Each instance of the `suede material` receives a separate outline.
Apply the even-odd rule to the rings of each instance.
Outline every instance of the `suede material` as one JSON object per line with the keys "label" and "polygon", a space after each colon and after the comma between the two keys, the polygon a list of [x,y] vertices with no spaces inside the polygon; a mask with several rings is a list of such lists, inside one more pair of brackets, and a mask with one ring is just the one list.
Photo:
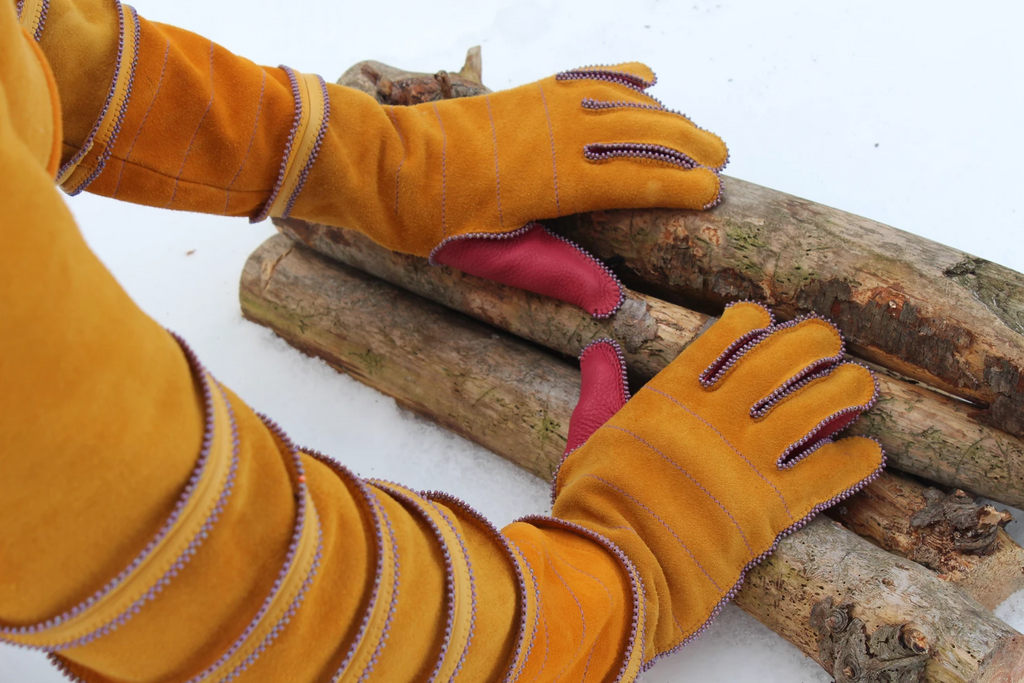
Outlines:
{"label": "suede material", "polygon": [[[103,169],[87,186],[91,192],[148,205],[230,215],[254,215],[267,200],[278,176],[282,153],[293,122],[295,102],[287,75],[279,68],[262,68],[195,34],[140,18],[138,50],[121,54],[122,69],[135,72],[125,114],[110,144],[109,158],[100,163],[101,149],[90,150],[81,163]],[[118,24],[112,6],[97,0],[84,0],[65,10],[63,1],[50,4],[61,7],[61,21],[53,27],[48,20],[42,47],[57,72],[66,124],[64,162],[77,154],[96,125],[108,95],[117,63]]]}
{"label": "suede material", "polygon": [[[80,167],[101,171],[87,189],[158,206],[254,216],[268,207],[279,184],[295,193],[294,216],[318,207],[342,221],[407,251],[426,253],[442,239],[475,230],[508,231],[533,218],[604,206],[699,206],[715,197],[716,174],[629,158],[594,164],[582,158],[582,144],[598,141],[648,142],[678,147],[707,167],[724,162],[724,145],[674,114],[638,108],[584,110],[582,97],[650,103],[640,92],[599,81],[546,81],[486,97],[392,111],[355,92],[328,85],[330,108],[307,107],[318,94],[308,78],[295,134],[296,105],[287,71],[258,67],[193,34],[139,19],[138,44],[112,63],[118,6],[104,0],[52,1],[40,46],[52,65],[66,120],[66,161],[79,153],[94,130],[99,141],[81,155]],[[203,444],[202,376],[194,376],[180,344],[135,306],[89,250],[51,183],[57,127],[48,146],[24,122],[52,120],[56,106],[43,68],[8,74],[14,59],[0,63],[0,194],[12,218],[0,264],[0,385],[0,584],[0,627],[48,620],[84,600],[125,569],[159,531],[183,492]],[[440,657],[449,599],[443,555],[465,552],[473,570],[477,609],[459,679],[500,677],[520,643],[519,680],[634,680],[647,636],[649,652],[675,637],[668,613],[703,609],[704,577],[680,568],[676,539],[650,532],[652,519],[617,492],[587,476],[564,484],[555,509],[566,519],[598,528],[610,543],[554,518],[523,520],[503,529],[524,574],[524,589],[501,540],[466,508],[441,502],[462,542],[446,534],[443,548],[414,505],[378,491],[368,503],[360,479],[305,455],[310,517],[322,533],[318,570],[307,586],[302,570],[283,583],[280,599],[303,596],[269,645],[244,641],[245,651],[258,652],[239,680],[329,680],[363,631],[358,662],[341,679],[379,681],[424,678]],[[147,681],[187,679],[220,659],[260,611],[285,563],[297,512],[297,480],[286,443],[228,390],[238,429],[239,464],[228,503],[190,562],[151,601],[109,635],[60,653],[70,668],[91,680]],[[562,477],[588,469],[618,483],[628,470],[635,481],[616,485],[684,527],[703,517],[721,525],[720,509],[694,501],[689,511],[676,504],[678,473],[665,463],[638,469],[626,446],[600,444],[604,428],[568,460]],[[690,438],[664,405],[633,425],[670,452]],[[764,313],[740,305],[690,348],[717,349]],[[750,526],[750,538],[767,537],[780,516],[770,491],[737,479],[734,488],[750,499],[739,518],[759,504],[771,520]],[[705,562],[718,581],[728,580],[741,544],[724,529],[696,540],[721,545],[723,557]],[[101,114],[116,73],[133,75],[123,119]],[[0,8],[0,44],[32,49],[9,4]],[[817,403],[840,402],[828,380],[809,384]],[[773,415],[807,410],[796,397],[779,405]],[[833,447],[829,446],[777,479],[797,474]],[[474,598],[461,582],[454,598],[461,607]],[[390,587],[368,614],[374,584]],[[309,131],[325,132],[315,160]],[[630,403],[612,419],[631,426]],[[642,65],[625,65],[640,79],[653,77]],[[213,441],[231,440],[221,419]],[[376,546],[378,527],[387,537],[380,557]],[[311,168],[302,188],[292,175]]]}
{"label": "suede material", "polygon": [[96,193],[154,206],[231,215],[252,215],[269,198],[293,115],[294,102],[287,76],[279,69],[263,69],[194,34],[142,19],[136,83],[119,137],[106,168],[88,189]]}
{"label": "suede material", "polygon": [[[9,38],[0,43],[0,63],[10,66],[1,72],[2,86],[8,98],[7,114],[10,118],[10,124],[33,157],[42,161],[48,166],[52,166],[54,138],[60,134],[60,118],[51,113],[56,102],[52,73],[29,35],[23,32],[20,37],[15,30]],[[5,3],[0,9],[4,14],[14,14],[14,8]],[[46,87],[40,87],[40,83],[46,83]]]}
{"label": "suede material", "polygon": [[476,513],[462,504],[448,499],[434,502],[454,519],[468,549],[472,562],[477,600],[472,644],[462,665],[461,679],[468,681],[485,681],[500,680],[509,668],[512,655],[519,633],[518,612],[519,589],[515,572],[496,529]]}
{"label": "suede material", "polygon": [[[625,649],[643,634],[631,631],[632,605],[629,578],[605,548],[595,541],[570,531],[517,522],[502,530],[516,545],[528,561],[538,588],[538,622],[531,639],[530,653],[519,680],[528,681],[582,681],[586,671],[588,680],[610,681],[619,673]],[[631,675],[623,678],[628,682],[637,673],[633,665]]]}
{"label": "suede material", "polygon": [[[440,655],[448,610],[449,595],[443,550],[423,513],[418,510],[416,504],[397,500],[378,489],[378,496],[389,518],[396,537],[400,570],[399,597],[381,656],[372,667],[374,680],[427,680]],[[449,553],[458,553],[460,549],[445,544]],[[359,670],[354,670],[350,680],[355,680]],[[468,587],[463,597],[468,598]]]}
{"label": "suede material", "polygon": [[768,312],[756,304],[742,303],[729,307],[721,318],[564,461],[557,477],[553,514],[579,523],[611,538],[636,563],[648,592],[649,617],[645,657],[646,661],[677,646],[701,627],[727,598],[747,565],[772,548],[777,536],[819,506],[876,473],[885,461],[879,444],[862,437],[844,438],[821,448],[787,470],[776,464],[785,447],[811,433],[821,422],[841,409],[863,410],[877,391],[870,371],[848,363],[790,393],[762,417],[751,417],[753,405],[809,365],[838,355],[842,345],[838,331],[824,320],[812,319],[773,331],[747,351],[733,355],[733,365],[710,387],[702,386],[698,379],[738,338],[772,324]]}
{"label": "suede material", "polygon": [[[4,530],[0,544],[0,621],[18,623],[35,622],[69,608],[115,576],[144,546],[169,515],[199,452],[203,426],[202,407],[184,355],[173,339],[134,304],[84,243],[45,169],[48,152],[27,147],[14,127],[5,85],[0,94],[0,186],[9,217],[0,271],[0,386],[0,516]],[[25,42],[9,2],[0,9],[0,43]],[[47,109],[28,113],[26,119],[46,120],[53,114]],[[97,452],[104,454],[102,466],[91,465]],[[46,93],[44,80],[36,86]],[[89,524],[64,523],[78,519]]]}
{"label": "suede material", "polygon": [[76,150],[81,147],[91,132],[111,86],[117,60],[119,29],[118,15],[114,9],[114,1],[98,2],[94,0],[63,0],[48,3],[39,43],[54,73],[60,97],[64,150],[62,163],[67,162]]}
{"label": "suede material", "polygon": [[[290,504],[274,504],[273,500],[292,502],[292,488],[277,444],[252,412],[236,396],[230,396],[238,424],[240,444],[239,465],[230,502],[202,549],[157,599],[122,628],[88,646],[70,651],[68,657],[115,680],[151,681],[183,679],[213,663],[247,625],[264,596],[268,594],[284,562],[295,520]],[[164,638],[156,648],[152,638],[168,622],[180,625],[174,638]],[[198,594],[216,596],[215,600],[195,600]]]}
{"label": "suede material", "polygon": [[[631,107],[591,110],[581,106],[584,98],[655,106],[651,97],[625,86],[596,80],[558,80],[552,78],[484,96],[425,103],[409,107],[381,107],[373,97],[336,85],[328,85],[332,111],[345,113],[331,118],[319,157],[291,214],[296,217],[357,229],[391,249],[425,255],[445,238],[479,232],[496,233],[512,231],[531,221],[583,211],[613,208],[650,207],[702,208],[716,198],[720,181],[712,170],[726,163],[727,148],[715,135],[698,129],[684,117],[665,111]],[[687,170],[664,162],[629,157],[594,163],[584,158],[584,146],[593,143],[637,143],[661,145],[686,153],[701,167]],[[624,63],[607,69],[648,74],[647,66]]]}

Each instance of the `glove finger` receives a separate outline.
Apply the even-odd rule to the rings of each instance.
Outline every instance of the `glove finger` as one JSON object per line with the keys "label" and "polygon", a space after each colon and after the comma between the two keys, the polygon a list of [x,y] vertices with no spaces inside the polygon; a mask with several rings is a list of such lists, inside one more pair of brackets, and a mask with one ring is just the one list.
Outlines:
{"label": "glove finger", "polygon": [[728,149],[720,137],[695,125],[685,116],[662,107],[655,99],[643,96],[646,102],[633,98],[613,100],[585,97],[580,104],[585,114],[581,121],[581,127],[573,136],[583,142],[585,151],[592,155],[617,151],[621,154],[626,152],[668,155],[681,165],[686,164],[690,167],[703,166],[718,171],[726,165],[728,158]]}
{"label": "glove finger", "polygon": [[795,466],[780,473],[773,477],[783,491],[794,517],[799,520],[808,514],[822,510],[851,495],[876,479],[887,462],[884,452],[879,442],[867,437],[848,437],[835,441],[828,441]]}
{"label": "glove finger", "polygon": [[711,208],[721,202],[721,181],[716,172],[704,167],[691,168],[682,153],[657,152],[634,147],[609,149],[594,147],[588,150],[582,148],[572,154],[571,172],[560,176],[561,215],[600,210],[639,208],[671,208],[701,210]]}
{"label": "glove finger", "polygon": [[868,368],[853,362],[846,362],[798,382],[766,404],[750,410],[756,422],[739,440],[747,452],[763,454],[767,467],[791,468],[838,432],[847,427],[876,402],[879,388],[873,373]]}
{"label": "glove finger", "polygon": [[732,363],[713,374],[703,376],[702,381],[709,389],[724,385],[729,387],[732,404],[745,411],[758,408],[789,389],[792,385],[841,361],[845,350],[843,339],[837,328],[828,321],[813,315],[774,326],[769,333],[755,340],[737,354]]}
{"label": "glove finger", "polygon": [[747,344],[767,332],[775,320],[767,308],[752,301],[738,301],[728,305],[720,318],[696,339],[688,345],[684,351],[650,382],[650,386],[672,394],[681,388],[688,390],[698,388],[698,377],[703,374],[713,374],[730,363],[731,359]]}
{"label": "glove finger", "polygon": [[614,340],[604,338],[592,342],[580,353],[581,377],[580,398],[571,416],[565,452],[566,456],[587,441],[593,433],[624,406],[630,397],[626,376],[625,360],[620,347]]}
{"label": "glove finger", "polygon": [[625,62],[612,65],[597,65],[581,67],[556,74],[555,79],[560,82],[570,82],[582,80],[590,80],[618,84],[635,91],[641,92],[654,85],[657,81],[656,75],[650,67],[640,62]]}
{"label": "glove finger", "polygon": [[564,301],[584,309],[596,318],[607,318],[616,312],[624,300],[624,293],[616,276],[596,258],[570,241],[549,232],[537,222],[510,233],[486,234],[471,234],[445,240],[434,249],[430,256],[430,263],[447,265],[473,275]]}

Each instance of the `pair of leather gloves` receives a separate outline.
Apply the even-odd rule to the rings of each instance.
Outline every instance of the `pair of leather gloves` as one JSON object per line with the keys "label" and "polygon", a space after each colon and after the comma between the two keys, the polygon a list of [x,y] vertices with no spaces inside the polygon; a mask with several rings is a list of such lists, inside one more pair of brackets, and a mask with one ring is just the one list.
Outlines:
{"label": "pair of leather gloves", "polygon": [[[816,513],[866,485],[884,466],[885,457],[878,442],[865,437],[832,438],[874,404],[879,390],[870,369],[845,360],[843,337],[832,323],[814,315],[779,324],[768,310],[754,302],[739,302],[631,399],[622,353],[614,339],[596,340],[581,353],[582,392],[572,418],[566,454],[553,486],[553,515],[605,536],[629,558],[647,594],[642,668],[697,636],[739,588],[746,572],[773,551],[780,539],[805,525]],[[360,96],[360,134],[374,141],[375,164],[335,174],[333,185],[318,179],[316,196],[355,196],[359,205],[341,223],[361,230],[393,249],[415,253],[479,276],[568,301],[603,319],[614,314],[623,300],[619,282],[598,260],[534,221],[572,213],[613,208],[711,209],[722,199],[719,172],[729,160],[725,143],[646,93],[657,79],[643,63],[579,68],[505,92],[407,107],[379,107]],[[322,223],[339,220],[327,211],[307,213],[301,196],[294,210]],[[332,158],[358,146],[347,140],[338,143]]]}
{"label": "pair of leather gloves", "polygon": [[[631,399],[622,352],[614,340],[595,341],[581,353],[582,395],[572,418],[566,455],[553,486],[553,516],[605,537],[626,556],[646,594],[640,667],[696,637],[739,588],[745,573],[774,550],[778,540],[877,476],[886,460],[878,443],[867,438],[832,439],[874,403],[879,389],[869,369],[844,360],[843,338],[832,323],[813,315],[780,324],[759,304],[741,301]],[[709,210],[722,199],[719,172],[729,160],[725,143],[646,93],[657,79],[643,63],[578,68],[504,92],[404,107],[382,106],[355,92],[331,100],[331,114],[351,119],[352,125],[328,126],[323,149],[296,201],[269,210],[270,215],[287,215],[359,229],[391,249],[414,253],[479,276],[568,301],[603,319],[614,314],[623,300],[621,286],[609,270],[579,247],[547,231],[537,220],[599,209],[659,207]],[[335,198],[349,198],[339,214]]]}
{"label": "pair of leather gloves", "polygon": [[114,0],[0,0],[0,198],[13,217],[0,260],[0,298],[6,306],[0,343],[0,399],[0,640],[45,650],[71,678],[84,681],[385,680],[630,681],[656,658],[692,640],[735,593],[746,571],[815,513],[870,481],[885,464],[880,445],[866,438],[831,438],[871,405],[878,390],[869,370],[843,361],[843,338],[830,322],[814,317],[778,324],[760,304],[739,302],[631,399],[621,356],[613,340],[592,343],[582,354],[583,389],[554,489],[553,516],[524,518],[498,531],[457,499],[354,476],[334,461],[296,446],[208,374],[195,357],[134,306],[84,243],[51,184],[160,207],[248,217],[292,216],[361,230],[384,246],[575,303],[599,318],[614,315],[623,297],[617,280],[602,264],[533,221],[602,208],[711,208],[719,199],[725,144],[647,94],[655,75],[641,63],[581,68],[504,92],[406,107],[382,107],[372,97],[290,69],[260,67],[188,31],[147,21]]}

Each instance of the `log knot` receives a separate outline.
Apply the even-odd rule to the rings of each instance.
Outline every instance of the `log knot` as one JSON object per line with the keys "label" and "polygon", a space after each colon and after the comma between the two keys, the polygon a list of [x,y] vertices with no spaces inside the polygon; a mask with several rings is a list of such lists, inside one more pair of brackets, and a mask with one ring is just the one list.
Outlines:
{"label": "log knot", "polygon": [[928,488],[923,493],[926,504],[911,517],[911,526],[920,528],[944,523],[949,526],[954,548],[960,551],[978,554],[989,554],[995,550],[995,542],[999,529],[1012,521],[1012,516],[1006,511],[999,512],[991,506],[978,503],[972,495],[958,489],[948,495],[934,488]]}
{"label": "log knot", "polygon": [[852,603],[837,603],[831,596],[812,605],[810,624],[817,638],[818,651],[821,662],[830,671],[837,683],[917,683],[924,680],[924,668],[928,658],[929,648],[928,639],[921,631],[909,624],[885,624],[877,628],[868,636],[865,622],[852,615],[853,607]]}

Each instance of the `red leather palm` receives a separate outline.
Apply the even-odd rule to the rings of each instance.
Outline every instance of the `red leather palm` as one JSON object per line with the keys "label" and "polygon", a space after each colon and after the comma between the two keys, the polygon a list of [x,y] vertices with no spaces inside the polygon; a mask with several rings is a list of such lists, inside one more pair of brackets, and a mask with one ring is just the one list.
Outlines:
{"label": "red leather palm", "polygon": [[506,234],[469,236],[445,241],[431,253],[431,263],[448,265],[473,275],[562,300],[580,307],[596,318],[607,318],[617,311],[624,297],[620,282],[604,265],[577,245],[548,231],[538,223],[531,223],[519,230]]}

